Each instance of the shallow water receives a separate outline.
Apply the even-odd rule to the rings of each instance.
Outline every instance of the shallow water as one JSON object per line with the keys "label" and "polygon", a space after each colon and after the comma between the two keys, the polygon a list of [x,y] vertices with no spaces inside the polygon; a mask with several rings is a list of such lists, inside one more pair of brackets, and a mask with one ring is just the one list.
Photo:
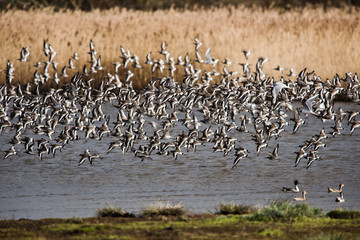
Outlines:
{"label": "shallow water", "polygon": [[[46,155],[41,163],[37,156],[32,156],[23,152],[23,145],[18,145],[19,154],[2,160],[10,146],[8,142],[15,133],[9,131],[4,132],[0,137],[0,181],[1,185],[0,198],[0,218],[10,219],[27,218],[35,219],[53,217],[69,218],[74,216],[79,217],[95,216],[95,210],[109,205],[120,207],[129,212],[138,212],[147,205],[154,203],[158,200],[180,202],[191,212],[196,213],[214,212],[221,201],[250,205],[264,205],[279,199],[290,199],[300,196],[300,193],[285,193],[280,190],[283,186],[292,187],[294,179],[298,179],[300,190],[307,190],[308,205],[322,208],[325,212],[336,208],[355,209],[360,210],[360,160],[360,130],[355,130],[353,135],[349,136],[350,126],[347,125],[347,117],[343,122],[343,134],[323,140],[328,146],[317,151],[323,160],[314,162],[310,168],[306,169],[307,159],[303,159],[297,168],[293,166],[299,146],[316,134],[324,127],[328,136],[334,123],[330,122],[323,123],[312,115],[305,120],[309,123],[302,126],[296,134],[291,134],[293,123],[285,127],[286,131],[276,140],[272,138],[269,142],[269,147],[262,149],[260,155],[256,157],[256,146],[251,139],[254,129],[248,124],[249,133],[240,133],[234,130],[229,133],[238,139],[236,145],[248,148],[250,152],[248,158],[243,158],[236,169],[230,169],[235,158],[234,151],[225,157],[222,153],[213,153],[213,143],[208,143],[203,146],[199,146],[197,152],[185,152],[176,160],[171,156],[152,155],[152,160],[147,159],[143,162],[128,151],[124,156],[118,148],[107,155],[106,150],[115,137],[106,138],[102,141],[90,140],[85,143],[83,139],[64,147],[63,151],[57,153],[55,158]],[[78,167],[79,155],[89,146],[92,153],[99,153],[103,159],[95,159],[93,165],[86,163]],[[326,192],[329,186],[337,188],[340,183],[345,183],[344,191],[345,203],[335,203],[336,194]],[[335,110],[340,106],[345,110],[360,110],[359,105],[351,103],[335,103]],[[272,151],[278,142],[280,161],[267,160],[268,153]],[[173,137],[185,128],[179,123],[172,133]],[[146,130],[154,131],[149,123]],[[112,110],[105,107],[104,112]],[[216,125],[211,129],[215,131]],[[179,114],[179,119],[184,116]]]}

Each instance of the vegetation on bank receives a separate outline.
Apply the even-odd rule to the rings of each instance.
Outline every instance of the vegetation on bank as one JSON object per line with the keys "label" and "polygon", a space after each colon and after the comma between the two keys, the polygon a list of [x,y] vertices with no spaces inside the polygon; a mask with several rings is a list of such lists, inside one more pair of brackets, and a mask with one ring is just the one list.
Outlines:
{"label": "vegetation on bank", "polygon": [[[231,239],[236,238],[259,239],[294,239],[294,234],[300,239],[358,239],[360,235],[359,229],[360,225],[360,216],[359,211],[349,210],[334,210],[325,215],[321,213],[320,209],[310,207],[303,203],[297,204],[281,201],[277,201],[258,210],[251,207],[251,211],[242,211],[248,206],[243,206],[232,203],[220,203],[220,209],[241,209],[238,214],[232,214],[224,213],[193,215],[182,212],[175,214],[169,214],[169,212],[162,212],[158,210],[168,208],[185,210],[181,204],[163,203],[157,203],[146,208],[158,214],[142,214],[138,216],[131,215],[131,218],[117,214],[112,217],[102,217],[97,210],[98,217],[90,218],[52,219],[30,220],[0,220],[0,239],[90,239],[208,239]],[[109,207],[105,207],[103,212],[109,212]]]}
{"label": "vegetation on bank", "polygon": [[338,209],[334,210],[333,210],[328,213],[327,214],[328,217],[335,219],[360,219],[360,211],[353,210],[349,210]]}
{"label": "vegetation on bank", "polygon": [[275,201],[268,206],[261,209],[249,218],[252,221],[263,221],[267,222],[271,221],[284,222],[288,222],[305,219],[306,218],[318,218],[322,216],[322,209],[309,207],[306,203],[294,204],[289,203],[291,202],[285,201]]}
{"label": "vegetation on bank", "polygon": [[[227,202],[220,202],[219,208],[216,208],[214,214],[219,215],[241,215],[245,217],[245,219],[252,221],[269,222],[290,222],[299,221],[310,218],[314,219],[317,218],[328,217],[334,219],[360,219],[360,211],[337,209],[324,214],[320,208],[312,207],[305,203],[298,203],[296,204],[290,201],[282,200],[277,200],[266,206],[261,207],[238,204],[233,202],[225,203]],[[173,203],[169,201],[165,202],[159,200],[155,204],[150,204],[141,210],[138,215],[124,211],[123,209],[119,207],[109,206],[102,208],[96,210],[96,217],[141,217],[180,217],[190,214],[182,203]]]}
{"label": "vegetation on bank", "polygon": [[126,212],[120,208],[119,207],[107,206],[108,207],[101,208],[96,210],[96,216],[99,217],[134,217],[134,214]]}
{"label": "vegetation on bank", "polygon": [[245,205],[237,204],[233,202],[228,203],[222,202],[221,201],[219,208],[215,210],[217,211],[214,213],[218,214],[227,215],[234,214],[238,215],[249,214],[254,212],[257,210],[254,207]]}
{"label": "vegetation on bank", "polygon": [[168,202],[157,201],[155,204],[151,204],[144,208],[141,212],[141,216],[145,217],[164,216],[178,216],[178,217],[182,216],[186,214],[186,210],[184,206],[180,203],[173,203],[168,201]]}

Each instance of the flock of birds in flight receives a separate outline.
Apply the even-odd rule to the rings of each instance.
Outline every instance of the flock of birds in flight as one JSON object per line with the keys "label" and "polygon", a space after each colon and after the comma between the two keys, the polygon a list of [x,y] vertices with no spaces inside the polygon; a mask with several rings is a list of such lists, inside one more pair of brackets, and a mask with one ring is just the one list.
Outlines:
{"label": "flock of birds in flight", "polygon": [[[149,51],[144,62],[135,54],[121,47],[120,61],[113,62],[114,69],[106,72],[101,63],[101,56],[90,39],[88,64],[81,67],[76,67],[80,55],[76,52],[68,59],[68,64],[60,69],[56,60],[56,52],[48,41],[44,40],[43,49],[46,61],[40,61],[33,65],[36,69],[31,80],[23,85],[14,83],[15,70],[13,62],[8,61],[6,68],[6,83],[0,87],[0,135],[5,131],[11,131],[15,133],[10,141],[11,147],[5,152],[4,159],[11,157],[19,153],[22,145],[23,152],[30,155],[38,155],[40,160],[47,156],[53,156],[72,142],[94,140],[111,139],[107,152],[109,154],[120,151],[124,154],[131,152],[142,161],[149,159],[155,154],[163,156],[172,156],[176,161],[184,150],[196,152],[200,145],[211,144],[214,152],[234,156],[231,168],[239,167],[241,159],[249,157],[250,154],[234,134],[248,134],[256,145],[256,156],[268,146],[269,141],[277,141],[285,131],[285,126],[293,125],[291,133],[295,134],[305,124],[304,115],[310,115],[323,121],[333,121],[332,132],[326,132],[325,128],[304,142],[294,157],[295,167],[299,165],[302,159],[307,159],[306,169],[321,158],[318,153],[325,146],[324,139],[342,134],[344,118],[350,127],[349,136],[360,126],[360,121],[355,119],[360,111],[344,111],[340,108],[334,110],[334,102],[338,96],[344,96],[350,101],[359,102],[359,82],[357,73],[346,73],[344,78],[336,74],[332,79],[323,80],[312,71],[310,72],[305,68],[296,75],[293,69],[287,70],[280,66],[274,68],[283,75],[277,82],[262,70],[269,58],[259,57],[254,68],[247,62],[252,52],[248,50],[243,51],[245,63],[240,63],[241,67],[239,71],[228,70],[234,65],[230,59],[219,60],[211,57],[211,48],[207,49],[204,60],[201,56],[200,49],[203,44],[195,37],[195,58],[191,59],[188,53],[184,56],[173,57],[167,49],[166,42],[162,43],[155,59]],[[133,89],[134,69],[149,67],[153,74],[144,89],[139,90]],[[86,162],[93,163],[94,159],[101,158],[99,154],[92,153],[88,147],[81,156],[78,166]],[[30,64],[30,47],[21,48],[19,61],[25,64]],[[110,114],[104,113],[102,106],[106,104],[116,110],[117,118],[110,122]],[[279,160],[279,143],[267,156],[272,160]],[[103,72],[104,76],[98,84],[93,80],[96,72]],[[175,72],[184,72],[182,79],[175,79]],[[302,101],[302,107],[294,107],[297,101]],[[176,129],[182,129],[182,133],[177,133]],[[305,200],[305,190],[301,199]]]}

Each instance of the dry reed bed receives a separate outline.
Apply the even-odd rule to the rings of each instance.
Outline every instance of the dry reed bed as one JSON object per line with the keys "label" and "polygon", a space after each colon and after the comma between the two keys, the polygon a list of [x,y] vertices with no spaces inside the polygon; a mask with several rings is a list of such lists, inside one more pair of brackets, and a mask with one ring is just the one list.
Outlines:
{"label": "dry reed bed", "polygon": [[[4,70],[8,59],[15,64],[15,81],[29,82],[35,69],[33,66],[36,61],[46,61],[42,48],[43,40],[47,38],[57,53],[55,61],[59,62],[58,73],[66,65],[73,52],[78,52],[80,56],[77,70],[81,71],[83,65],[88,63],[89,39],[93,40],[97,51],[102,57],[102,61],[106,72],[113,72],[112,61],[120,61],[120,45],[138,55],[143,63],[148,52],[152,51],[152,58],[161,57],[158,53],[162,41],[167,41],[167,48],[175,59],[180,55],[184,56],[187,52],[194,60],[194,49],[193,40],[196,35],[204,44],[199,50],[203,55],[210,46],[212,57],[221,59],[228,58],[237,63],[246,61],[241,52],[244,49],[252,49],[253,53],[248,60],[254,68],[257,57],[262,56],[270,58],[263,70],[271,75],[278,76],[273,69],[279,64],[286,68],[294,68],[298,73],[303,67],[313,70],[324,79],[331,78],[336,72],[343,76],[345,72],[355,72],[359,70],[360,48],[360,35],[359,16],[340,9],[329,9],[326,13],[320,8],[288,11],[281,13],[276,10],[268,10],[241,8],[222,8],[217,9],[190,11],[177,11],[172,9],[163,11],[147,12],[118,9],[103,11],[84,12],[78,11],[54,12],[50,9],[25,11],[11,10],[0,15],[0,50],[0,69]],[[18,61],[20,51],[23,46],[30,46],[31,58],[30,63],[22,63]],[[138,70],[138,84],[151,78],[149,70]],[[241,71],[241,66],[234,64],[230,69]],[[5,74],[2,70],[0,77],[0,83],[4,83]]]}

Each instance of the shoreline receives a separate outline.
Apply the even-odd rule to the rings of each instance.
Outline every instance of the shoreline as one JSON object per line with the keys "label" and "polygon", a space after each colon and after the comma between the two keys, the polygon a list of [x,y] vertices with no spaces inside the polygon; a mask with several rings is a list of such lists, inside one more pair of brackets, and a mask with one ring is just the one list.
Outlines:
{"label": "shoreline", "polygon": [[[221,201],[219,205],[215,207],[211,210],[204,212],[196,212],[191,211],[180,203],[176,203],[163,201],[158,201],[153,204],[149,204],[143,207],[136,211],[128,212],[119,207],[116,207],[112,205],[108,205],[105,207],[94,209],[93,214],[89,214],[85,216],[57,217],[50,217],[32,218],[24,217],[12,218],[0,217],[0,222],[9,221],[31,221],[54,220],[58,219],[65,220],[77,219],[110,218],[144,219],[148,217],[141,214],[148,209],[152,209],[152,211],[158,211],[163,208],[174,209],[181,209],[182,214],[177,214],[180,216],[188,216],[192,217],[203,216],[236,215],[247,215],[244,213],[241,214],[228,212],[234,210],[231,208],[238,207],[238,208],[251,209],[252,213],[256,212],[273,205],[274,204],[283,203],[288,205],[288,206],[305,205],[311,209],[315,209],[319,210],[322,214],[326,215],[331,213],[335,211],[346,211],[359,212],[360,217],[360,209],[350,208],[343,208],[341,204],[337,207],[330,210],[324,210],[315,206],[311,206],[306,202],[297,202],[279,199],[272,202],[268,204],[262,205],[251,205],[237,204],[232,201],[226,203]],[[222,211],[222,207],[225,207],[225,212]],[[173,217],[170,213],[168,216]],[[119,211],[122,214],[118,214]],[[157,214],[154,214],[155,217]],[[158,214],[160,216],[162,214]]]}
{"label": "shoreline", "polygon": [[314,218],[308,218],[286,222],[270,221],[251,221],[247,219],[245,215],[198,214],[194,215],[172,216],[140,217],[117,217],[100,217],[63,219],[55,218],[35,220],[0,220],[0,239],[87,239],[91,238],[98,239],[196,239],[231,239],[235,238],[258,239],[293,239],[294,233],[301,238],[329,239],[358,239],[360,235],[358,230],[360,226],[360,218],[350,219],[336,219],[328,217]]}

